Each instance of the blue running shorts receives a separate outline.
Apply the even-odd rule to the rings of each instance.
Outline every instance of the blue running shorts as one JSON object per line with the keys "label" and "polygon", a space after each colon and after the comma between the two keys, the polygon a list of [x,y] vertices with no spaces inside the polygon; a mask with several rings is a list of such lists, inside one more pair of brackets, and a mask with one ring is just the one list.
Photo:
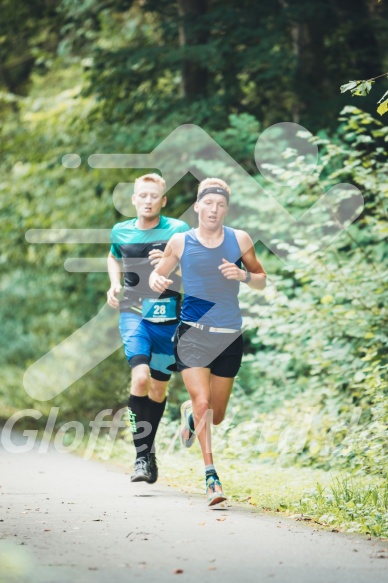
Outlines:
{"label": "blue running shorts", "polygon": [[177,370],[174,355],[174,346],[173,337],[178,323],[168,324],[155,324],[144,319],[139,315],[128,312],[123,312],[120,314],[119,327],[120,333],[123,341],[125,354],[129,364],[132,368],[140,364],[147,364],[150,368],[151,377],[156,380],[165,381],[169,380],[172,372]]}

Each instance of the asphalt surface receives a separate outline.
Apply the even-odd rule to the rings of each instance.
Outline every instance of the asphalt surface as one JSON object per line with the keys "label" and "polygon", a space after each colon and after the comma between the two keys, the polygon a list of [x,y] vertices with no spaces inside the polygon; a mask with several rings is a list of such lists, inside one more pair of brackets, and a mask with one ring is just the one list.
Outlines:
{"label": "asphalt surface", "polygon": [[11,453],[0,447],[0,583],[117,583],[134,581],[163,583],[172,581],[209,583],[216,582],[230,583],[271,581],[282,583],[388,583],[388,543],[374,539],[318,530],[304,523],[230,504],[209,510],[204,496],[185,494],[160,481],[153,485],[129,482],[130,468],[124,470],[107,463],[88,461],[68,453],[59,453],[51,449],[47,452]]}

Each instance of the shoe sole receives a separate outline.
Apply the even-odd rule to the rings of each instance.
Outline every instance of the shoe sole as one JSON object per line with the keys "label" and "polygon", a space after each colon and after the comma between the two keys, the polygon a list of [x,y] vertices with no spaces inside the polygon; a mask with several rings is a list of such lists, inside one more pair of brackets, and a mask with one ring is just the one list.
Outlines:
{"label": "shoe sole", "polygon": [[144,481],[145,482],[150,483],[150,478],[148,478],[145,476],[138,476],[132,477],[132,475],[130,479],[132,483],[133,482],[140,482]]}
{"label": "shoe sole", "polygon": [[[188,440],[184,438],[182,434],[183,433],[183,429],[181,432],[181,441],[182,445],[186,448],[190,448],[193,444],[196,436],[195,433]],[[185,430],[186,432],[186,429]]]}
{"label": "shoe sole", "polygon": [[226,496],[219,494],[218,493],[215,497],[211,498],[208,502],[208,506],[211,507],[224,501],[227,499]]}

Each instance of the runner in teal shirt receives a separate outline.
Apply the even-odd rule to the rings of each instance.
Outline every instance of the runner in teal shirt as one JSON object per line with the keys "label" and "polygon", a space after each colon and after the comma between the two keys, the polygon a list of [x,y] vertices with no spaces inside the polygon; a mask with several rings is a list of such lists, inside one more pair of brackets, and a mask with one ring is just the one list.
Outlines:
{"label": "runner in teal shirt", "polygon": [[[161,209],[166,205],[165,182],[158,174],[148,174],[137,179],[132,200],[137,212],[137,218],[116,224],[111,231],[111,248],[108,258],[108,268],[111,286],[107,294],[109,305],[120,309],[119,329],[123,340],[125,354],[132,371],[131,389],[128,404],[131,424],[136,450],[136,461],[131,480],[153,483],[158,479],[158,473],[154,445],[157,429],[165,408],[167,384],[175,365],[173,338],[179,317],[181,277],[175,272],[172,276],[173,284],[163,295],[152,291],[148,282],[150,274],[161,258],[165,247],[172,235],[190,230],[188,225],[181,220],[160,216]],[[124,273],[124,296],[120,302],[117,297],[121,290],[121,273]]]}

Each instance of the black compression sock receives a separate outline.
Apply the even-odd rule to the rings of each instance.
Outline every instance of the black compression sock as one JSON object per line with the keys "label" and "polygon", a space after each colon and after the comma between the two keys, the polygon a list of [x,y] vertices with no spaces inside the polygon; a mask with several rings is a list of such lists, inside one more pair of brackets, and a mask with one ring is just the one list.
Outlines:
{"label": "black compression sock", "polygon": [[128,403],[130,418],[130,424],[136,451],[136,458],[143,457],[148,453],[149,449],[150,427],[144,423],[149,423],[149,403],[148,396],[142,397],[136,396],[131,394],[129,398]]}
{"label": "black compression sock", "polygon": [[151,424],[152,427],[150,436],[149,437],[149,452],[154,451],[154,442],[156,434],[159,424],[164,412],[166,405],[167,399],[165,398],[163,402],[160,403],[152,400],[148,397],[148,404],[149,416],[148,420]]}

